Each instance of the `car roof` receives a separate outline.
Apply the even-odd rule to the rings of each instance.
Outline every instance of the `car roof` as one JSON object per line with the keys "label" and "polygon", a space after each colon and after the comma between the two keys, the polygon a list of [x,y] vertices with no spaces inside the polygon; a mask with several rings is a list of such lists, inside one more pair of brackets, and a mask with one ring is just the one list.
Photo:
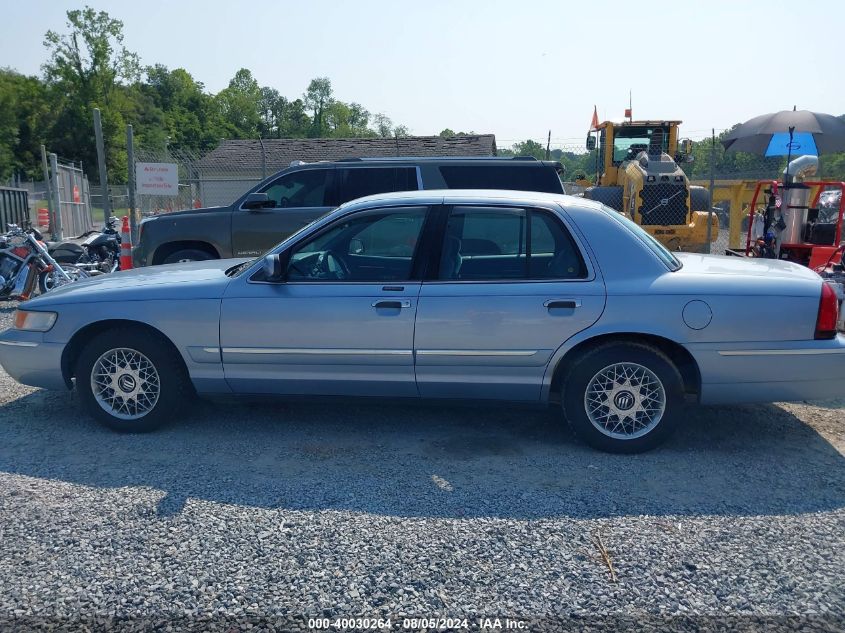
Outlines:
{"label": "car roof", "polygon": [[457,164],[461,163],[474,164],[507,164],[511,166],[530,167],[554,167],[560,161],[550,160],[540,160],[532,156],[515,156],[511,157],[489,156],[460,156],[438,157],[424,156],[420,157],[408,156],[391,156],[387,157],[351,157],[339,159],[313,162],[295,161],[286,169],[296,168],[303,169],[341,165],[348,166],[375,164]]}
{"label": "car roof", "polygon": [[396,192],[376,194],[357,199],[344,204],[339,209],[349,210],[378,202],[387,203],[392,205],[401,204],[495,204],[550,205],[559,204],[568,205],[579,204],[584,200],[569,195],[528,191],[521,191],[490,189],[473,189],[467,190],[451,189]]}

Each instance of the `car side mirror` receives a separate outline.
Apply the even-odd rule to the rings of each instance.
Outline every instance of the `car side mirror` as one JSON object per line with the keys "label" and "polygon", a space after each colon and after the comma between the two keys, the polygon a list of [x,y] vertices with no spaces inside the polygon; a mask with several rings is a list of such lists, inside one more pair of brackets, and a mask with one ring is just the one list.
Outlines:
{"label": "car side mirror", "polygon": [[267,208],[273,206],[267,194],[265,193],[253,192],[248,195],[242,204],[242,208],[251,210]]}
{"label": "car side mirror", "polygon": [[590,134],[587,137],[586,144],[586,148],[589,152],[590,151],[594,150],[596,147],[596,137]]}
{"label": "car side mirror", "polygon": [[281,282],[285,281],[290,257],[289,250],[279,254],[269,254],[264,256],[263,265],[263,272],[266,281],[277,282]]}

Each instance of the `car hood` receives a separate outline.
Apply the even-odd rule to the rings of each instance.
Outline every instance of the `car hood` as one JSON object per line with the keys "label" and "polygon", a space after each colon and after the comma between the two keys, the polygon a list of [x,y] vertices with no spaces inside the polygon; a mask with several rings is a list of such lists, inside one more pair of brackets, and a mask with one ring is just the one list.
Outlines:
{"label": "car hood", "polygon": [[169,212],[158,215],[149,216],[149,220],[153,221],[158,218],[163,217],[168,217],[190,215],[199,215],[211,212],[217,212],[226,210],[230,207],[220,206],[214,206],[216,207],[192,208]]}
{"label": "car hood", "polygon": [[97,276],[57,288],[28,302],[27,307],[37,308],[72,303],[120,300],[134,300],[220,298],[230,279],[224,271],[249,259],[238,259],[212,260],[140,268]]}

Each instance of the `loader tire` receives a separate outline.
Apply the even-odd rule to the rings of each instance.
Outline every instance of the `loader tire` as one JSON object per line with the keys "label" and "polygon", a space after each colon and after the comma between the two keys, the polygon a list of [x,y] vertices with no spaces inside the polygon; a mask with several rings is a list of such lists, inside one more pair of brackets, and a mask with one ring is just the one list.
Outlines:
{"label": "loader tire", "polygon": [[711,202],[711,198],[709,192],[706,188],[699,186],[690,186],[690,199],[691,211],[704,211],[706,212],[710,210]]}
{"label": "loader tire", "polygon": [[623,192],[622,187],[610,186],[595,186],[587,189],[584,193],[585,198],[597,201],[607,206],[612,208],[618,212],[622,212],[623,200]]}

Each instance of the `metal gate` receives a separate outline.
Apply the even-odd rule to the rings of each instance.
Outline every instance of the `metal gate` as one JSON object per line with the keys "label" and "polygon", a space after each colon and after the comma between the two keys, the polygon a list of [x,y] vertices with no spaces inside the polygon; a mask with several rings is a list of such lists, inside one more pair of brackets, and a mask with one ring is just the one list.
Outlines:
{"label": "metal gate", "polygon": [[59,164],[54,182],[57,183],[59,206],[61,214],[61,228],[65,238],[79,236],[93,228],[90,207],[90,192],[87,178],[81,168],[74,165]]}
{"label": "metal gate", "polygon": [[25,226],[30,217],[28,198],[28,191],[23,189],[0,187],[0,233],[6,232],[8,224],[12,223],[21,226]]}

